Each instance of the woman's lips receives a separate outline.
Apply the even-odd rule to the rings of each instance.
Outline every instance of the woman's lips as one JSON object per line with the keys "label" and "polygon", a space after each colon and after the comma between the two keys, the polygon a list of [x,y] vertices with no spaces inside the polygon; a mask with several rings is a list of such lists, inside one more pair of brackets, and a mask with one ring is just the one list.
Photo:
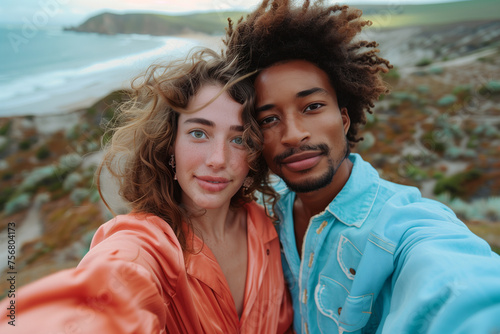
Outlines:
{"label": "woman's lips", "polygon": [[281,163],[285,168],[293,172],[299,172],[307,170],[312,168],[318,164],[321,159],[321,152],[306,152],[302,153],[296,154],[282,160]]}
{"label": "woman's lips", "polygon": [[224,189],[228,186],[230,181],[228,179],[219,177],[203,176],[195,176],[196,179],[201,188],[211,192],[216,192],[220,191]]}

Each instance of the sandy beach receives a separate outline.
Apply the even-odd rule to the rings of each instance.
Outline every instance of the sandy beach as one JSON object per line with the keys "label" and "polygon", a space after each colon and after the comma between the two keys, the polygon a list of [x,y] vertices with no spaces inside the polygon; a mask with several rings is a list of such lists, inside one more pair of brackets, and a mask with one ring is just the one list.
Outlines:
{"label": "sandy beach", "polygon": [[158,62],[167,62],[172,59],[185,57],[191,49],[201,46],[212,48],[218,52],[223,47],[222,36],[212,36],[201,34],[185,34],[165,38],[165,44],[161,47],[121,60],[114,60],[85,69],[86,73],[74,78],[66,78],[64,82],[57,84],[37,94],[27,95],[20,99],[12,99],[0,105],[0,117],[59,114],[88,107],[112,91],[120,89],[129,89],[132,80],[146,70],[149,65]]}

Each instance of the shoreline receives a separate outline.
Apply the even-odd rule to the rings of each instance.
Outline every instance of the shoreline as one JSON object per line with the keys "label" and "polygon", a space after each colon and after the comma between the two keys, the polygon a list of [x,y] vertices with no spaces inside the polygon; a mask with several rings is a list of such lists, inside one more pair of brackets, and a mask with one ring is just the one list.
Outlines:
{"label": "shoreline", "polygon": [[222,36],[214,36],[196,33],[171,36],[162,36],[165,42],[159,47],[134,55],[110,61],[110,67],[74,78],[70,78],[62,84],[42,92],[38,92],[37,95],[27,95],[17,99],[6,100],[4,104],[0,109],[0,118],[24,117],[29,116],[52,116],[84,109],[89,107],[113,91],[131,88],[131,81],[145,71],[149,65],[159,61],[168,61],[182,57],[195,47],[208,47],[218,51],[223,47]]}

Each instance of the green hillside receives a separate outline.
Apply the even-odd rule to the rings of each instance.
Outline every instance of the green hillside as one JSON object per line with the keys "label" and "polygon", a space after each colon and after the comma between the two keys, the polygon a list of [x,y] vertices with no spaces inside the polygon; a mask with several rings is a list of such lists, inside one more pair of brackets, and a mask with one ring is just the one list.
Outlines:
{"label": "green hillside", "polygon": [[446,24],[467,21],[473,21],[496,20],[500,19],[500,1],[496,0],[469,0],[446,3],[414,5],[399,5],[393,4],[387,5],[367,6],[363,5],[355,6],[362,9],[366,18],[372,20],[375,27],[397,27],[406,26]]}
{"label": "green hillside", "polygon": [[[168,15],[148,13],[115,14],[111,13],[103,13],[90,18],[79,26],[65,29],[82,32],[92,32],[104,34],[115,34],[122,33],[129,34],[176,35],[184,33],[203,33],[211,35],[219,35],[224,33],[228,16],[237,21],[246,12],[210,12],[185,15]],[[384,5],[351,5],[362,9],[365,17],[374,23],[374,27],[392,28],[406,26],[447,24],[466,21],[475,21],[496,20],[500,19],[500,0],[470,0],[447,3],[416,5],[400,5],[395,3]]]}
{"label": "green hillside", "polygon": [[230,17],[237,20],[246,13],[242,12],[211,12],[177,16],[147,13],[137,13],[123,14],[103,13],[90,18],[80,25],[76,27],[66,28],[65,30],[81,32],[92,32],[111,35],[116,34],[145,34],[161,36],[162,35],[176,35],[184,33],[203,33],[211,35],[219,35],[224,33],[224,29],[227,24],[227,18]]}

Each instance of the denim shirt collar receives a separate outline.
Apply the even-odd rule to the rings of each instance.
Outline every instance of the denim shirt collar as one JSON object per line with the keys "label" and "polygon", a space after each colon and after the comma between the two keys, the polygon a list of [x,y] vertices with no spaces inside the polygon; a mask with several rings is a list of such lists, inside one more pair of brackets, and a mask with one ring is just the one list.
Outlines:
{"label": "denim shirt collar", "polygon": [[380,185],[380,178],[377,171],[368,163],[363,160],[358,154],[350,154],[349,159],[353,162],[353,166],[350,177],[340,192],[328,206],[326,210],[336,217],[339,221],[349,226],[354,226],[359,228],[367,218],[375,202]]}
{"label": "denim shirt collar", "polygon": [[[347,182],[339,193],[321,214],[329,213],[345,225],[350,226],[360,227],[368,216],[375,202],[378,192],[380,184],[380,178],[377,171],[368,163],[363,160],[359,154],[352,153],[349,158],[353,163],[351,174]],[[283,212],[287,212],[286,208],[293,204],[296,195],[285,186],[283,180],[276,187],[276,191],[280,194],[281,198],[278,204],[279,209]]]}

